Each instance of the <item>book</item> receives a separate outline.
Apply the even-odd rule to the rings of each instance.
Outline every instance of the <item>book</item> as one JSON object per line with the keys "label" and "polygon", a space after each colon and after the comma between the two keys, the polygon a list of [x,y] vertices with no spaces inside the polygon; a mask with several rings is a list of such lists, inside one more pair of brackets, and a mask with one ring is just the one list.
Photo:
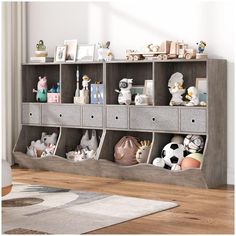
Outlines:
{"label": "book", "polygon": [[54,60],[54,58],[52,57],[30,57],[30,62],[40,63],[53,62]]}

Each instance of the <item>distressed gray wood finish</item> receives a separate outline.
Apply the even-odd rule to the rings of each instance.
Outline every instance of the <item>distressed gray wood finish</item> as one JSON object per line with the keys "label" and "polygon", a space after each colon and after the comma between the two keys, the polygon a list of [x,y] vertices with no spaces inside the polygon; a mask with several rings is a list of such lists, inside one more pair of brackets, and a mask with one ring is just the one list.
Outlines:
{"label": "distressed gray wood finish", "polygon": [[97,127],[102,128],[103,126],[103,106],[97,105],[83,105],[82,108],[82,126],[85,127]]}
{"label": "distressed gray wood finish", "polygon": [[188,108],[190,109],[180,109],[180,131],[187,132],[192,132],[196,133],[201,132],[199,133],[207,132],[207,111],[208,110],[199,108],[200,109],[194,109]]}
{"label": "distressed gray wood finish", "polygon": [[210,188],[223,185],[227,183],[227,95],[227,60],[212,60],[207,60],[207,68],[208,90],[208,131],[207,148],[205,152],[203,165],[202,170],[207,183]]}
{"label": "distressed gray wood finish", "polygon": [[[114,61],[108,63],[102,62],[28,64],[22,66],[22,86],[23,113],[22,122],[28,121],[27,113],[39,106],[44,108],[42,119],[56,119],[52,122],[46,122],[48,127],[35,123],[35,126],[31,126],[35,120],[23,126],[18,140],[13,151],[17,162],[23,167],[99,176],[115,178],[138,180],[203,188],[208,187],[212,188],[226,184],[227,176],[227,103],[225,94],[227,94],[227,64],[225,60],[181,60],[177,59],[164,61],[140,61],[136,62]],[[68,104],[68,109],[64,109],[65,104],[29,104],[36,101],[31,89],[36,88],[39,76],[47,75],[49,87],[61,80],[61,89],[62,103],[72,103],[76,84],[76,68],[79,64],[80,76],[87,74],[92,80],[92,84],[96,80],[103,81],[105,94],[105,105],[81,105],[81,118],[74,121],[78,105]],[[206,142],[203,154],[204,158],[201,169],[192,169],[187,171],[173,172],[150,165],[155,157],[160,156],[162,148],[171,140],[174,133],[185,135],[192,133],[201,134]],[[167,86],[170,76],[177,71],[183,73],[185,89],[195,85],[195,78],[207,77],[208,82],[208,107],[168,107],[171,96]],[[117,165],[114,161],[114,146],[122,137],[130,135],[142,140],[151,140],[152,144],[147,163],[126,167]],[[125,77],[134,79],[134,85],[144,85],[145,80],[152,79],[154,83],[154,106],[116,106],[118,94],[113,91],[118,88],[119,81]],[[99,134],[100,140],[97,156],[97,160],[93,160],[77,163],[70,162],[64,158],[67,151],[74,149],[86,128],[95,128]],[[43,131],[50,133],[55,132],[59,133],[55,156],[40,159],[28,157],[24,154],[31,141],[39,139]],[[58,113],[51,109],[56,107],[61,111],[66,112],[68,116],[65,123],[57,119]],[[54,112],[56,117],[46,117],[48,112]],[[37,122],[41,119],[39,114]],[[76,122],[81,119],[81,124]],[[119,118],[114,120],[115,116]]]}
{"label": "distressed gray wood finish", "polygon": [[160,130],[171,131],[179,131],[179,119],[178,121],[179,116],[178,112],[179,112],[177,108],[170,107],[131,107],[130,110],[130,127],[131,129],[140,130],[152,130],[156,131]]}
{"label": "distressed gray wood finish", "polygon": [[121,166],[109,161],[103,159],[101,160],[88,160],[80,162],[75,163],[64,158],[57,156],[50,156],[43,158],[31,158],[24,154],[23,153],[15,152],[14,155],[20,166],[26,167],[32,169],[49,170],[53,171],[62,172],[72,173],[91,176],[97,176],[130,180],[140,181],[144,181],[156,183],[172,184],[176,184],[189,187],[208,188],[202,173],[199,169],[193,169],[179,172],[175,172],[161,168],[148,164],[139,164],[131,166]]}
{"label": "distressed gray wood finish", "polygon": [[103,63],[101,62],[96,62],[98,63],[78,64],[62,64],[61,77],[61,81],[62,99],[62,103],[73,103],[74,96],[76,88],[76,73],[77,67],[78,65],[80,76],[80,89],[82,89],[82,77],[83,75],[87,75],[91,80],[89,84],[89,91],[90,89],[90,85],[95,83],[97,81],[101,81],[99,82],[103,83]]}
{"label": "distressed gray wood finish", "polygon": [[106,127],[109,128],[126,129],[128,129],[128,106],[124,106],[116,105],[118,106],[109,105],[111,106],[106,106]]}
{"label": "distressed gray wood finish", "polygon": [[25,124],[36,124],[40,125],[41,123],[41,104],[25,103],[23,104],[22,105],[22,123]]}
{"label": "distressed gray wood finish", "polygon": [[81,126],[81,106],[79,105],[70,105],[46,104],[42,104],[42,124],[45,125],[53,125],[72,126]]}
{"label": "distressed gray wood finish", "polygon": [[33,89],[37,89],[37,85],[39,78],[38,79],[39,76],[44,77],[42,76],[47,76],[47,81],[48,89],[49,89],[54,85],[55,87],[60,80],[60,65],[46,64],[37,64],[35,65],[23,65],[22,68],[22,101],[25,102],[36,102],[36,93],[32,93]]}

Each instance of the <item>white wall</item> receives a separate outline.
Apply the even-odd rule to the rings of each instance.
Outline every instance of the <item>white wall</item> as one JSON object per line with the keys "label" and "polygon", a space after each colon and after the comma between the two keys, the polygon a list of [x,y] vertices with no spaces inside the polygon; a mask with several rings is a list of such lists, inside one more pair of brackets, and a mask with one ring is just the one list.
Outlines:
{"label": "white wall", "polygon": [[235,30],[234,17],[235,12],[234,1],[180,1],[160,0],[152,1],[137,1],[125,0],[127,1],[87,2],[28,2],[28,56],[33,55],[35,44],[40,39],[44,40],[48,50],[49,56],[53,56],[54,46],[63,44],[64,39],[78,39],[79,43],[96,43],[102,40],[110,40],[112,49],[116,58],[124,58],[126,49],[139,49],[148,43],[159,43],[167,39],[172,40],[183,40],[191,46],[195,46],[196,42],[203,39],[207,42],[207,51],[210,57],[227,59],[228,63],[228,153],[228,183],[234,183],[234,97],[234,55],[235,35],[233,31]]}

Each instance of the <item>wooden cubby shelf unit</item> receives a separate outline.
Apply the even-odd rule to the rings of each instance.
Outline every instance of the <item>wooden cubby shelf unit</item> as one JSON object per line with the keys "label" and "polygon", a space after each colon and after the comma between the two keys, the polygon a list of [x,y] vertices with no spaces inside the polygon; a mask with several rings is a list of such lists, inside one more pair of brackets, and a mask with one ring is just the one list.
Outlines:
{"label": "wooden cubby shelf unit", "polygon": [[[227,60],[215,59],[206,60],[178,60],[156,61],[137,61],[133,62],[125,61],[97,62],[55,63],[27,63],[22,65],[22,129],[13,151],[16,163],[23,167],[37,169],[57,171],[87,175],[143,181],[203,188],[214,188],[227,183],[227,103],[225,96],[227,92]],[[152,164],[153,159],[159,156],[164,146],[169,143],[174,134],[197,134],[202,135],[205,141],[203,153],[203,162],[200,168],[181,171],[172,171],[154,166]],[[196,78],[207,78],[208,102],[207,107],[168,106],[171,96],[168,89],[168,81],[171,75],[176,72],[181,72],[184,76],[184,84],[185,88],[195,85]],[[142,140],[147,139],[152,141],[150,153],[146,163],[129,166],[121,166],[114,162],[114,146],[122,137],[128,135],[134,136]],[[123,78],[133,78],[133,85],[144,85],[145,80],[153,80],[153,104],[148,106],[119,105],[117,100],[118,94],[113,90],[118,89],[119,81]],[[104,104],[94,104],[78,105],[72,104],[76,86],[76,70],[78,66],[80,73],[80,85],[82,76],[86,74],[91,78],[91,82],[100,81],[104,86]],[[78,145],[83,134],[87,128],[91,134],[92,129],[96,130],[99,145],[95,159],[76,162],[66,159],[66,153],[74,149]],[[55,151],[53,155],[41,158],[33,158],[26,155],[26,148],[34,140],[40,139],[42,132],[52,133],[57,131],[58,137]],[[39,103],[35,101],[35,93],[32,93],[33,88],[37,89],[38,76],[48,76],[48,87],[60,82],[61,103],[52,104],[46,103]]]}

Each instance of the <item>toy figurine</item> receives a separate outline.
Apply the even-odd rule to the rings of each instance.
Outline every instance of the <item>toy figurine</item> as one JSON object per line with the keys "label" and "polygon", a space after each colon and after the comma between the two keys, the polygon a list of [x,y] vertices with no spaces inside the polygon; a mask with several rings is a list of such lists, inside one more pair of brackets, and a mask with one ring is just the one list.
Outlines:
{"label": "toy figurine", "polygon": [[36,44],[36,48],[35,55],[37,57],[47,57],[48,54],[46,50],[46,46],[44,44],[43,40],[38,40],[40,41]]}
{"label": "toy figurine", "polygon": [[79,91],[80,93],[79,88],[79,69],[77,65],[76,76],[76,86],[75,97],[79,97]]}
{"label": "toy figurine", "polygon": [[205,49],[206,45],[207,44],[203,41],[199,41],[201,42],[197,43],[198,47],[198,53],[203,53]]}
{"label": "toy figurine", "polygon": [[185,93],[185,89],[183,87],[183,75],[181,73],[177,72],[173,74],[172,74],[171,78],[170,78],[168,83],[169,91],[172,95],[172,96],[171,100],[169,104],[170,106],[179,105],[184,105],[184,102],[182,96]]}
{"label": "toy figurine", "polygon": [[133,79],[131,79],[123,78],[119,83],[120,92],[119,90],[114,90],[118,93],[119,93],[118,99],[118,103],[122,105],[122,104],[129,105],[131,104],[131,93],[130,89],[132,88]]}
{"label": "toy figurine", "polygon": [[139,147],[138,145],[138,149],[136,153],[136,159],[138,163],[146,163],[148,158],[149,152],[151,147],[151,143],[150,140],[143,140],[145,141],[141,141]]}
{"label": "toy figurine", "polygon": [[135,105],[149,105],[149,101],[148,103],[149,97],[145,94],[137,94],[135,97]]}
{"label": "toy figurine", "polygon": [[39,102],[46,102],[47,100],[47,79],[45,75],[43,78],[40,76],[39,75],[39,80],[37,86],[37,90],[33,89],[33,93],[34,92],[38,93],[36,95],[36,101]]}
{"label": "toy figurine", "polygon": [[99,42],[98,45],[98,60],[107,61],[111,61],[113,58],[113,54],[111,50],[109,49],[110,43],[110,41],[105,42],[107,43],[103,43]]}
{"label": "toy figurine", "polygon": [[192,86],[193,87],[189,87],[187,91],[188,95],[187,93],[186,97],[189,101],[190,102],[186,103],[186,106],[195,106],[199,105],[199,102],[198,91],[196,87]]}
{"label": "toy figurine", "polygon": [[84,90],[88,90],[88,86],[90,81],[92,80],[90,79],[89,78],[87,75],[84,75],[82,78],[83,82],[82,80],[82,85]]}
{"label": "toy figurine", "polygon": [[[74,103],[77,104],[89,104],[89,82],[92,80],[86,75],[85,74],[82,78],[83,82],[82,80],[82,86],[83,86],[82,90],[77,90],[79,87],[78,80],[79,78],[79,74],[78,69],[76,74],[77,76],[77,86],[74,98]],[[81,92],[78,92],[79,91]]]}

